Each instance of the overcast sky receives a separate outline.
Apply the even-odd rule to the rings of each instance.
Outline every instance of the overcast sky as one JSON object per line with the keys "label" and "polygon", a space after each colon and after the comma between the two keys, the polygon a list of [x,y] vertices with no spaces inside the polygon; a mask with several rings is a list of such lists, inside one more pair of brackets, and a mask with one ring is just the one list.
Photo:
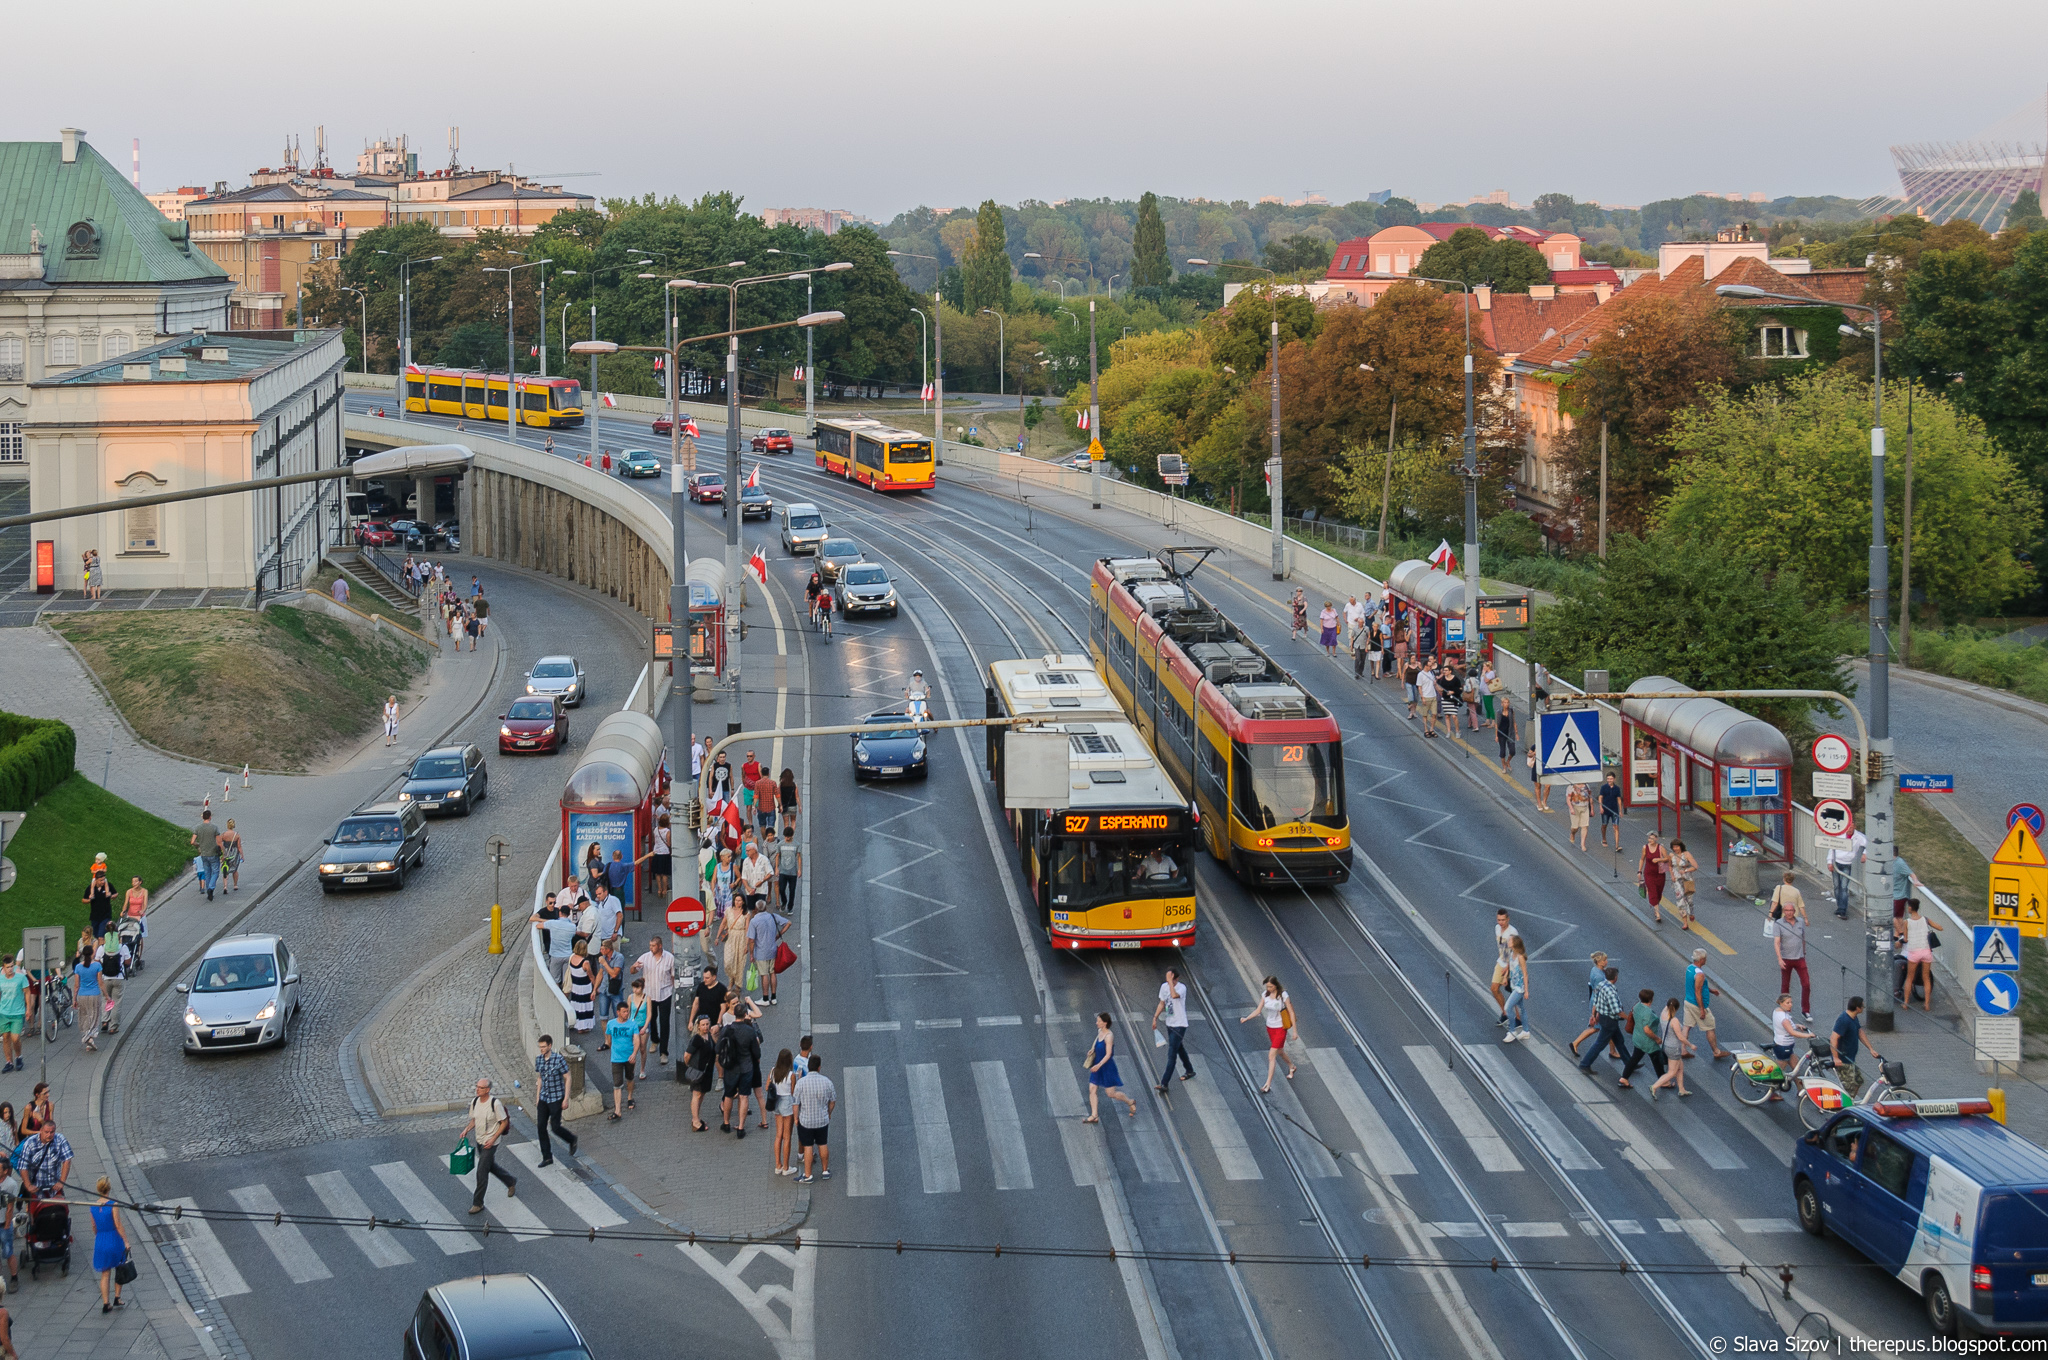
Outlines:
{"label": "overcast sky", "polygon": [[[563,184],[600,197],[735,190],[750,208],[822,205],[886,220],[904,207],[1158,193],[1226,199],[1318,192],[1339,203],[1385,188],[1422,201],[1462,201],[1502,187],[1521,203],[1546,190],[1626,205],[1697,191],[1864,195],[1896,191],[1889,144],[1967,138],[2043,100],[2048,6],[2021,0],[1756,6],[1681,0],[1591,8],[1499,2],[1397,6],[1312,0],[1051,0],[1026,6],[910,0],[705,6],[658,0],[502,0],[486,8],[363,0],[341,7],[260,5],[249,0],[102,0],[93,7],[19,5],[7,19],[12,61],[0,139],[51,140],[68,123],[124,168],[139,136],[145,190],[226,180],[237,188],[296,134],[311,165],[315,126],[325,124],[330,160],[346,171],[369,139],[406,132],[425,169],[447,165],[447,127],[460,126],[463,164],[551,174],[598,172]],[[1809,55],[1843,74],[1795,65]]]}

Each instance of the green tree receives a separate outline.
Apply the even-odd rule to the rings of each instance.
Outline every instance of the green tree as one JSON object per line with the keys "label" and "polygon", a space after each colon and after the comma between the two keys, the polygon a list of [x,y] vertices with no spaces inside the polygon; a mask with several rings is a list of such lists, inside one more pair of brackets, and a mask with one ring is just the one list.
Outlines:
{"label": "green tree", "polygon": [[455,327],[438,349],[435,362],[444,367],[503,370],[506,338],[503,327],[486,322],[467,322]]}
{"label": "green tree", "polygon": [[1531,285],[1548,283],[1551,275],[1539,251],[1520,242],[1491,238],[1474,226],[1457,230],[1449,238],[1431,247],[1418,259],[1413,272],[1419,276],[1457,280],[1472,286],[1490,285],[1495,291],[1526,293]]}
{"label": "green tree", "polygon": [[1546,225],[1561,221],[1571,222],[1576,204],[1571,195],[1560,193],[1545,193],[1537,197],[1532,205],[1532,212],[1538,224]]}
{"label": "green tree", "polygon": [[975,224],[974,236],[963,266],[964,284],[963,310],[975,315],[984,307],[1001,311],[1007,310],[1011,297],[1011,264],[1007,250],[1005,226],[1001,210],[991,199],[980,206]]}
{"label": "green tree", "polygon": [[1174,275],[1168,251],[1165,229],[1159,210],[1157,195],[1147,190],[1139,200],[1137,222],[1133,242],[1132,281],[1135,286],[1163,288],[1172,283]]}
{"label": "green tree", "polygon": [[1266,267],[1283,276],[1309,271],[1326,271],[1334,253],[1333,243],[1325,237],[1298,233],[1283,240],[1268,240],[1264,250],[1264,262]]}
{"label": "green tree", "polygon": [[[1610,538],[1604,571],[1566,585],[1559,603],[1535,614],[1531,652],[1558,674],[1571,674],[1585,668],[1608,668],[1618,689],[1646,676],[1663,675],[1695,689],[1774,688],[1852,690],[1846,655],[1859,648],[1859,626],[1828,603],[1811,601],[1796,572],[1764,570],[1717,542],[1668,528],[1644,540],[1627,533]],[[1734,704],[1791,731],[1805,723],[1806,702],[1745,700]]]}
{"label": "green tree", "polygon": [[2048,220],[2044,220],[2039,194],[2037,190],[2022,190],[2017,194],[2014,202],[2005,219],[2003,231],[2017,230],[2032,233],[2048,230]]}
{"label": "green tree", "polygon": [[[1715,389],[1673,421],[1671,445],[1686,457],[1673,466],[1674,493],[1659,506],[1659,523],[1676,533],[1708,544],[1759,571],[1797,573],[1813,601],[1846,606],[1862,598],[1868,582],[1871,396],[1869,385],[1840,373],[1819,373],[1740,397]],[[1913,582],[1949,617],[1991,614],[2033,586],[2034,570],[2022,557],[2041,526],[2040,502],[2011,457],[1993,443],[1982,422],[1959,412],[1940,395],[1921,391],[1914,396]],[[1888,536],[1896,545],[1904,535],[1903,418],[1907,388],[1887,383],[1894,471],[1887,481]]]}
{"label": "green tree", "polygon": [[1981,418],[1994,437],[2016,456],[2036,484],[2048,484],[2048,346],[2048,231],[2020,237],[2009,264],[2001,269],[1993,247],[1972,243],[1956,249],[1926,249],[1904,285],[1904,340],[1897,348],[1910,371],[1960,376],[1953,398],[1963,409]]}

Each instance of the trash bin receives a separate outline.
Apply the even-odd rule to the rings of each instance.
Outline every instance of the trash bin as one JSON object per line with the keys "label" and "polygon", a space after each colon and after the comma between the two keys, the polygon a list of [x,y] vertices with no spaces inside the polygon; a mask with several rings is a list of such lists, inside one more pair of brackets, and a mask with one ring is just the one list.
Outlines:
{"label": "trash bin", "polygon": [[1753,899],[1760,896],[1758,856],[1752,848],[1746,854],[1742,846],[1737,846],[1730,854],[1725,882],[1726,891],[1731,894]]}

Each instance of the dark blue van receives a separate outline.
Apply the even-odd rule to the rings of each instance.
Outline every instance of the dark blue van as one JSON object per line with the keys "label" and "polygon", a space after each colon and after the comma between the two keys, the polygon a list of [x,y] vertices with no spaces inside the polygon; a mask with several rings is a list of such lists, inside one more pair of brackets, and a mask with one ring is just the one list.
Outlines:
{"label": "dark blue van", "polygon": [[1956,1337],[1960,1328],[2002,1335],[2048,1334],[2048,1152],[1990,1117],[1991,1102],[1983,1100],[1881,1101],[1876,1107],[1853,1106],[1798,1143],[1792,1173],[1798,1221],[1813,1236],[1831,1230],[1922,1295],[1930,1325],[1939,1336]]}

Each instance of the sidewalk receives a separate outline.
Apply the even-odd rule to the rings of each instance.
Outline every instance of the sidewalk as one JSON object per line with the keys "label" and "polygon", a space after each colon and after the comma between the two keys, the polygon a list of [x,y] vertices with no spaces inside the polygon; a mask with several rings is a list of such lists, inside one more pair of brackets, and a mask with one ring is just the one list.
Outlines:
{"label": "sidewalk", "polygon": [[[336,756],[315,776],[255,776],[247,791],[235,775],[229,802],[221,802],[221,771],[156,751],[140,743],[69,646],[45,628],[15,632],[0,653],[0,688],[11,710],[70,723],[78,735],[78,768],[119,796],[178,824],[196,824],[203,799],[211,794],[217,822],[233,817],[247,844],[239,890],[222,892],[210,903],[187,874],[151,902],[145,971],[128,983],[119,1007],[123,1016],[138,1015],[155,995],[185,974],[197,953],[253,910],[317,852],[340,812],[383,791],[411,760],[459,724],[487,697],[500,667],[468,654],[437,659],[407,709],[398,746],[386,748],[379,734]],[[25,1356],[218,1357],[211,1320],[193,1313],[162,1250],[137,1253],[140,1277],[123,1292],[128,1306],[105,1316],[99,1310],[90,1218],[83,1207],[98,1176],[109,1176],[117,1199],[146,1195],[146,1182],[132,1158],[116,1159],[101,1120],[102,1080],[129,1029],[104,1037],[98,1054],[83,1051],[76,1030],[65,1030],[49,1045],[47,1078],[39,1077],[40,1043],[28,1047],[29,1069],[0,1082],[0,1096],[22,1104],[37,1079],[49,1080],[61,1130],[74,1149],[73,1267],[68,1277],[45,1276],[8,1297],[16,1349]],[[123,1215],[132,1239],[138,1226],[133,1215]],[[120,847],[109,846],[110,859],[118,866]]]}

